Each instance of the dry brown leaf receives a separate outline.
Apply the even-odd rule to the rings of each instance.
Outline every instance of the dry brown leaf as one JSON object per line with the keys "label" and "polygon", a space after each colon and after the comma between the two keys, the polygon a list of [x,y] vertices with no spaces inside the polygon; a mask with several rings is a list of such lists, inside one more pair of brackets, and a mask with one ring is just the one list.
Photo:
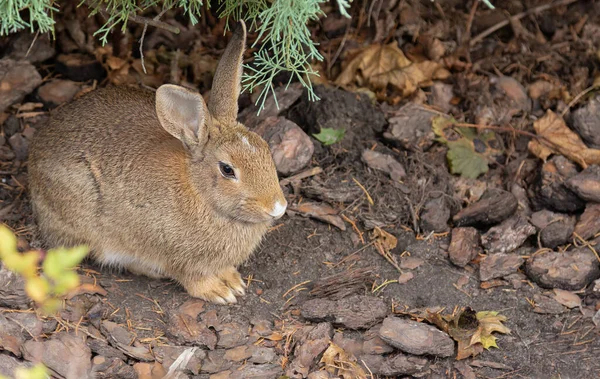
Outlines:
{"label": "dry brown leaf", "polygon": [[297,206],[294,210],[303,214],[303,215],[311,217],[328,223],[335,226],[344,231],[346,228],[343,220],[338,214],[339,212],[330,206],[326,204],[322,203],[310,202],[303,202]]}
{"label": "dry brown leaf", "polygon": [[367,48],[352,60],[337,78],[336,85],[345,86],[355,83],[359,86],[367,86],[375,90],[385,90],[389,85],[401,92],[404,97],[411,95],[420,87],[430,85],[433,79],[446,79],[450,74],[441,64],[431,61],[411,62],[398,47],[396,41],[387,45],[373,45]]}
{"label": "dry brown leaf", "polygon": [[600,164],[600,150],[588,148],[577,134],[568,128],[561,116],[556,114],[552,111],[548,110],[545,116],[534,122],[534,128],[537,134],[542,138],[530,141],[528,146],[530,151],[539,158],[546,160],[550,154],[560,154],[565,156],[579,165],[584,168],[591,164]]}
{"label": "dry brown leaf", "polygon": [[330,343],[330,344],[326,351],[324,352],[320,363],[325,364],[325,370],[337,377],[345,379],[367,379],[367,375],[361,366],[356,363],[356,358],[334,343]]}
{"label": "dry brown leaf", "polygon": [[580,306],[582,301],[580,297],[572,292],[560,289],[554,289],[554,294],[553,298],[559,303],[569,308],[575,308]]}
{"label": "dry brown leaf", "polygon": [[101,286],[90,283],[84,283],[72,290],[67,293],[66,299],[71,299],[76,296],[83,294],[98,294],[101,296],[107,296],[107,291],[103,288]]}
{"label": "dry brown leaf", "polygon": [[378,227],[375,227],[373,234],[374,239],[379,243],[380,243],[384,250],[388,252],[394,249],[397,245],[397,238],[391,234],[382,229]]}

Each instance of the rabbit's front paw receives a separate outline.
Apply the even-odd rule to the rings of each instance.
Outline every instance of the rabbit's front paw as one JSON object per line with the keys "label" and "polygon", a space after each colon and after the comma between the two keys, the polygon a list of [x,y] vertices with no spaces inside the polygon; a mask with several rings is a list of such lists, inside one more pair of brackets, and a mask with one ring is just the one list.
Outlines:
{"label": "rabbit's front paw", "polygon": [[187,291],[191,296],[204,299],[211,302],[222,304],[237,303],[236,295],[240,296],[245,294],[245,286],[238,271],[233,267],[224,270],[217,275],[206,276],[183,284]]}

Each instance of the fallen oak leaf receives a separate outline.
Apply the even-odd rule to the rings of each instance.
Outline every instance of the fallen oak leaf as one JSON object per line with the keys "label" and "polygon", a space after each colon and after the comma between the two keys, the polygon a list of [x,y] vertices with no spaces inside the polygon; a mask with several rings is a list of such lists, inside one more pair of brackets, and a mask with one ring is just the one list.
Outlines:
{"label": "fallen oak leaf", "polygon": [[540,159],[545,160],[552,154],[558,154],[563,155],[584,168],[592,164],[600,164],[600,150],[588,148],[577,134],[568,128],[562,117],[548,109],[545,116],[534,122],[534,129],[537,135],[541,137],[537,140],[530,141],[528,145],[529,150]]}
{"label": "fallen oak leaf", "polygon": [[374,90],[384,90],[389,86],[399,91],[403,97],[409,96],[419,88],[430,85],[433,79],[446,79],[450,74],[441,64],[431,61],[413,62],[409,60],[395,42],[386,45],[378,44],[368,47],[350,61],[336,80],[336,85],[347,86],[355,82],[359,87],[368,86]]}
{"label": "fallen oak leaf", "polygon": [[510,329],[502,324],[507,318],[494,311],[483,311],[475,313],[471,308],[467,308],[453,315],[443,316],[438,313],[434,313],[428,312],[426,319],[448,333],[458,344],[457,354],[456,359],[459,360],[478,355],[489,348],[494,347],[498,348],[493,332],[505,333],[510,333]]}
{"label": "fallen oak leaf", "polygon": [[324,353],[320,362],[325,365],[325,370],[336,377],[340,377],[344,379],[367,379],[366,373],[361,366],[356,363],[356,357],[348,353],[339,346],[331,342],[329,346]]}

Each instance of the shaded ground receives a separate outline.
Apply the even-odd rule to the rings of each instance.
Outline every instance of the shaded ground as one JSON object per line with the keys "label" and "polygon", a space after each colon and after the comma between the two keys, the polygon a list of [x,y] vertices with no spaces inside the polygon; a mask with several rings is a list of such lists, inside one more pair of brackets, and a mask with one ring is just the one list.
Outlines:
{"label": "shaded ground", "polygon": [[[81,273],[107,290],[106,295],[84,294],[68,300],[58,324],[38,335],[28,329],[14,352],[0,337],[0,373],[28,361],[43,360],[58,377],[78,377],[65,367],[93,368],[100,377],[162,377],[186,346],[200,348],[180,377],[209,378],[256,378],[303,377],[301,367],[314,378],[329,378],[321,359],[330,339],[350,353],[366,374],[375,377],[477,378],[588,378],[600,376],[598,320],[598,262],[589,263],[591,274],[574,288],[554,278],[544,280],[527,270],[534,257],[557,250],[559,266],[566,254],[582,244],[572,232],[585,230],[591,255],[600,224],[582,222],[598,203],[564,184],[583,169],[564,158],[546,165],[527,150],[534,124],[549,110],[564,114],[568,125],[592,148],[600,145],[592,139],[600,131],[593,91],[584,92],[598,77],[597,51],[600,40],[600,8],[592,1],[574,1],[546,10],[533,11],[488,36],[483,32],[506,19],[502,12],[518,16],[549,1],[506,1],[495,12],[479,7],[473,18],[471,2],[382,2],[358,11],[353,24],[346,29],[344,20],[334,14],[314,27],[329,69],[323,69],[325,80],[334,81],[368,45],[396,41],[411,62],[433,61],[449,74],[420,84],[411,93],[404,93],[396,81],[352,93],[362,73],[356,72],[344,89],[316,87],[322,102],[309,104],[304,95],[270,116],[287,117],[309,135],[328,127],[347,129],[343,141],[327,147],[310,137],[315,152],[302,170],[319,167],[324,171],[284,186],[290,210],[269,233],[259,250],[240,271],[249,283],[249,293],[236,304],[226,307],[194,302],[174,283],[106,271],[86,262]],[[27,95],[1,113],[2,135],[0,147],[1,217],[20,237],[20,248],[39,247],[27,197],[26,161],[28,141],[36,128],[43,128],[48,109],[98,85],[132,82],[154,86],[167,81],[187,83],[205,92],[218,50],[224,47],[218,37],[224,24],[206,21],[182,40],[164,39],[163,31],[150,32],[146,60],[155,67],[149,76],[141,76],[135,48],[112,52],[73,38],[76,33],[60,29],[56,47],[41,41],[49,53],[33,63],[41,76],[69,78],[48,96],[39,90],[41,77]],[[499,311],[511,333],[498,335],[498,346],[465,361],[425,353],[425,362],[392,368],[392,359],[419,359],[368,334],[378,332],[383,317],[391,314],[420,321],[424,309],[450,314],[465,306],[478,311]],[[473,180],[450,175],[446,157],[448,146],[435,141],[430,120],[439,114],[450,114],[462,122],[495,127],[497,145],[489,143],[475,152],[490,163],[490,171]],[[517,206],[493,222],[470,222],[476,229],[478,251],[459,267],[448,259],[452,237],[462,220],[459,211],[479,203],[486,189],[501,189]],[[33,340],[43,344],[64,334],[84,336],[91,350],[81,357],[66,348],[60,351],[66,359],[54,361],[33,349]],[[547,226],[536,226],[534,213],[545,209],[572,217],[571,231],[554,246],[541,236]],[[305,303],[316,299],[341,300],[351,315],[344,319],[331,314],[320,317],[308,316]],[[482,266],[498,253],[522,260],[514,267],[499,265],[488,280],[482,280]],[[85,78],[74,78],[65,71],[58,56],[77,52],[92,61],[74,65]],[[383,169],[363,156],[367,150],[389,155],[406,171],[395,178],[388,160]],[[397,246],[390,249],[392,264],[383,257],[373,234],[383,229],[397,238]],[[334,210],[330,224],[308,217],[307,203],[322,211],[326,205]],[[9,58],[28,45],[26,37],[20,46],[14,40],[0,42],[0,52]],[[182,47],[184,58],[174,81],[171,51]],[[581,304],[567,304],[551,288],[568,290]],[[577,109],[589,112],[588,133],[578,126]],[[378,299],[382,316],[368,316],[377,311],[366,307],[368,299]],[[87,32],[97,20],[82,18],[75,25]],[[505,211],[505,206],[478,211],[492,218]],[[588,268],[576,261],[569,264],[571,277]],[[503,223],[522,214],[523,229]],[[179,346],[171,360],[165,358],[164,346]],[[132,27],[123,38],[136,40],[141,28]],[[195,33],[204,35],[202,50],[191,42]],[[362,315],[364,323],[355,330],[347,325]],[[262,346],[264,350],[241,351],[240,346]],[[248,96],[239,102],[253,113]],[[497,238],[489,229],[504,224]],[[4,316],[20,313],[5,306]],[[351,369],[343,379],[361,376]],[[600,179],[594,177],[591,185],[600,188]],[[380,348],[368,351],[367,340]],[[0,326],[6,326],[15,321],[0,320]],[[109,320],[123,327],[116,332]],[[199,51],[206,60],[198,63]],[[374,25],[363,25],[368,17]]]}

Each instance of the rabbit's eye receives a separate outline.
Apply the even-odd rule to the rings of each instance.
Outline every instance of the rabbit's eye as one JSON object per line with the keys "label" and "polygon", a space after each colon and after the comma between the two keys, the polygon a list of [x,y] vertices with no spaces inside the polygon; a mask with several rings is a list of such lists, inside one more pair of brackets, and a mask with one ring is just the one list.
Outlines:
{"label": "rabbit's eye", "polygon": [[234,178],[236,177],[235,174],[234,169],[229,165],[225,163],[221,162],[219,162],[219,167],[222,175],[226,178],[236,179]]}

